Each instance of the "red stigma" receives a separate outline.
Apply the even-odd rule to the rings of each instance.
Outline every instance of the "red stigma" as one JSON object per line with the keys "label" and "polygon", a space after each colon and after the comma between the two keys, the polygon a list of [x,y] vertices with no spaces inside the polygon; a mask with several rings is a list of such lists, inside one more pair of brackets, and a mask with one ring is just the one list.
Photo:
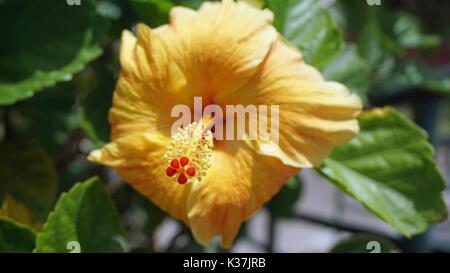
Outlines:
{"label": "red stigma", "polygon": [[167,167],[166,171],[166,175],[170,177],[172,177],[177,171],[177,170],[169,166],[170,167]]}
{"label": "red stigma", "polygon": [[186,171],[187,174],[192,177],[193,176],[195,175],[196,171],[195,167],[189,167]]}
{"label": "red stigma", "polygon": [[189,163],[189,159],[186,157],[184,156],[180,158],[180,163],[182,167],[183,165],[183,167],[187,165]]}
{"label": "red stigma", "polygon": [[179,177],[178,176],[178,181],[180,184],[184,184],[186,183],[188,179],[187,178],[184,174],[185,173],[181,173]]}
{"label": "red stigma", "polygon": [[177,180],[181,185],[186,184],[188,180],[188,176],[191,177],[195,175],[196,171],[195,167],[191,166],[189,167],[185,167],[189,164],[189,160],[187,156],[182,156],[179,160],[177,159],[172,159],[169,164],[169,165],[166,170],[166,175],[172,178],[175,174],[180,173]]}
{"label": "red stigma", "polygon": [[170,163],[170,166],[176,169],[178,169],[180,164],[179,165],[179,161],[176,159],[172,159]]}

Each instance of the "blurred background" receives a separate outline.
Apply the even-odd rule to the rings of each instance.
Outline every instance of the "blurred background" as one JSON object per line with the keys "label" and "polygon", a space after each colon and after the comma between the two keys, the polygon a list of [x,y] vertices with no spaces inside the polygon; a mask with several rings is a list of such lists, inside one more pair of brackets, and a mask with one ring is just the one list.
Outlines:
{"label": "blurred background", "polygon": [[[165,214],[128,186],[112,170],[87,162],[86,157],[91,150],[109,141],[109,126],[106,122],[115,82],[119,71],[118,54],[120,33],[124,29],[132,29],[137,22],[144,22],[152,27],[167,23],[169,10],[176,4],[197,8],[203,1],[189,0],[112,0],[94,1],[58,0],[61,4],[48,6],[42,11],[29,0],[24,7],[7,0],[0,0],[0,36],[9,38],[0,42],[0,140],[16,142],[14,147],[0,149],[0,163],[10,162],[10,155],[25,151],[25,158],[37,158],[37,163],[26,168],[22,166],[9,166],[8,172],[26,173],[26,169],[52,168],[38,173],[54,184],[48,188],[48,200],[39,204],[50,210],[55,201],[52,195],[68,191],[75,183],[96,175],[105,183],[105,188],[114,201],[126,230],[128,248],[134,252],[226,252],[215,243],[205,249],[194,242],[188,229]],[[320,12],[314,15],[322,20],[317,22],[317,30],[332,28],[337,30],[343,43],[337,54],[322,62],[311,59],[327,78],[343,82],[364,99],[366,109],[378,106],[393,105],[427,131],[436,151],[436,161],[447,182],[450,177],[450,39],[450,1],[390,0],[334,0],[311,1],[302,1],[320,5]],[[382,243],[383,249],[408,252],[450,252],[450,220],[436,225],[424,234],[406,239],[312,170],[304,170],[296,177],[292,178],[277,196],[243,226],[231,252],[343,252],[352,251],[369,252],[366,242],[374,240]],[[291,12],[290,18],[295,21],[303,15],[293,8],[298,1],[281,0],[277,3]],[[0,167],[1,182],[23,179],[7,176],[7,170]],[[252,4],[269,7],[275,2],[253,0]],[[57,72],[47,73],[45,77],[35,70],[51,71],[56,67],[63,67]],[[444,192],[446,203],[450,206],[450,188]],[[26,153],[25,146],[39,155]],[[308,47],[300,44],[300,48],[308,52]],[[276,18],[275,24],[279,29],[280,21]],[[27,81],[31,74],[36,81]],[[34,227],[41,228],[37,220]],[[75,60],[67,65],[67,59]],[[20,85],[10,87],[18,81]]]}

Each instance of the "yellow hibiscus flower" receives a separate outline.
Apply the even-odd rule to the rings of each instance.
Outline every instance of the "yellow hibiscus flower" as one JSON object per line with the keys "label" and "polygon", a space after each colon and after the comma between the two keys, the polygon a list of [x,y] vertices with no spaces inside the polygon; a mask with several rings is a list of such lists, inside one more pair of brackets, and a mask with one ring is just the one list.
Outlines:
{"label": "yellow hibiscus flower", "polygon": [[[206,246],[213,237],[219,235],[223,246],[230,247],[242,222],[249,218],[283,186],[287,179],[301,169],[316,166],[330,153],[333,147],[348,140],[358,132],[357,116],[361,108],[360,99],[339,83],[325,81],[318,71],[304,62],[300,52],[288,44],[272,26],[273,14],[268,10],[261,10],[247,3],[224,0],[220,2],[204,2],[198,11],[176,6],[171,10],[169,24],[153,29],[139,23],[136,35],[128,31],[123,32],[120,56],[121,72],[116,87],[109,119],[112,129],[111,142],[88,155],[90,160],[112,167],[127,182],[161,208],[190,227],[196,240]],[[218,140],[203,136],[200,145],[191,145],[189,133],[195,132],[196,125],[183,127],[175,137],[171,133],[171,127],[175,120],[171,115],[171,109],[178,104],[193,107],[193,97],[201,97],[204,105],[279,105],[279,142],[268,142],[237,140]],[[175,152],[174,144],[184,152]],[[198,176],[203,179],[191,179]]]}

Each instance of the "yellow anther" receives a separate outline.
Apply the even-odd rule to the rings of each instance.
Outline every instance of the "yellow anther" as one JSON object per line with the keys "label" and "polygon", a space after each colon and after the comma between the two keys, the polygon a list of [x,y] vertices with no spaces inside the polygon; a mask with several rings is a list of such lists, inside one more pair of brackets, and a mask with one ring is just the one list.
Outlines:
{"label": "yellow anther", "polygon": [[[210,158],[212,154],[213,144],[213,135],[211,131],[205,129],[207,128],[205,122],[200,121],[199,123],[194,122],[182,128],[178,128],[177,132],[172,137],[172,139],[163,158],[167,161],[168,167],[166,174],[172,177],[181,184],[185,184],[187,180],[190,181],[200,181],[206,175],[206,171],[210,166]],[[181,164],[174,164],[175,160],[181,162]],[[189,174],[186,177],[185,173]],[[174,174],[179,173],[179,175]]]}

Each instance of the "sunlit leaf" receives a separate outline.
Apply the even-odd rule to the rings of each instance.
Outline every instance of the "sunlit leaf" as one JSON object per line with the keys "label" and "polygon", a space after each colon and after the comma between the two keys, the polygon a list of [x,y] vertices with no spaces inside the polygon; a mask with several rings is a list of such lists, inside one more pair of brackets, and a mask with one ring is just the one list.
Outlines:
{"label": "sunlit leaf", "polygon": [[123,252],[122,242],[124,231],[117,212],[111,199],[105,191],[97,178],[93,178],[81,183],[77,184],[68,192],[63,194],[59,200],[44,226],[42,232],[38,234],[37,239],[35,252],[69,252],[68,247],[69,242],[76,242],[81,248],[81,252]]}
{"label": "sunlit leaf", "polygon": [[329,158],[325,160],[320,169],[321,173],[340,189],[353,197],[376,215],[406,236],[411,236],[425,231],[429,225],[441,221],[447,217],[447,209],[442,197],[442,192],[445,187],[445,183],[433,160],[433,148],[427,141],[427,136],[424,131],[391,108],[371,110],[360,115],[359,120],[361,131],[356,137],[347,144],[337,147]]}
{"label": "sunlit leaf", "polygon": [[266,0],[268,8],[273,11],[275,18],[274,24],[278,31],[284,35],[291,43],[300,48],[307,62],[320,69],[326,66],[341,49],[342,43],[342,36],[333,19],[329,12],[319,4],[319,1],[313,0],[287,0],[283,1],[275,0]]}

